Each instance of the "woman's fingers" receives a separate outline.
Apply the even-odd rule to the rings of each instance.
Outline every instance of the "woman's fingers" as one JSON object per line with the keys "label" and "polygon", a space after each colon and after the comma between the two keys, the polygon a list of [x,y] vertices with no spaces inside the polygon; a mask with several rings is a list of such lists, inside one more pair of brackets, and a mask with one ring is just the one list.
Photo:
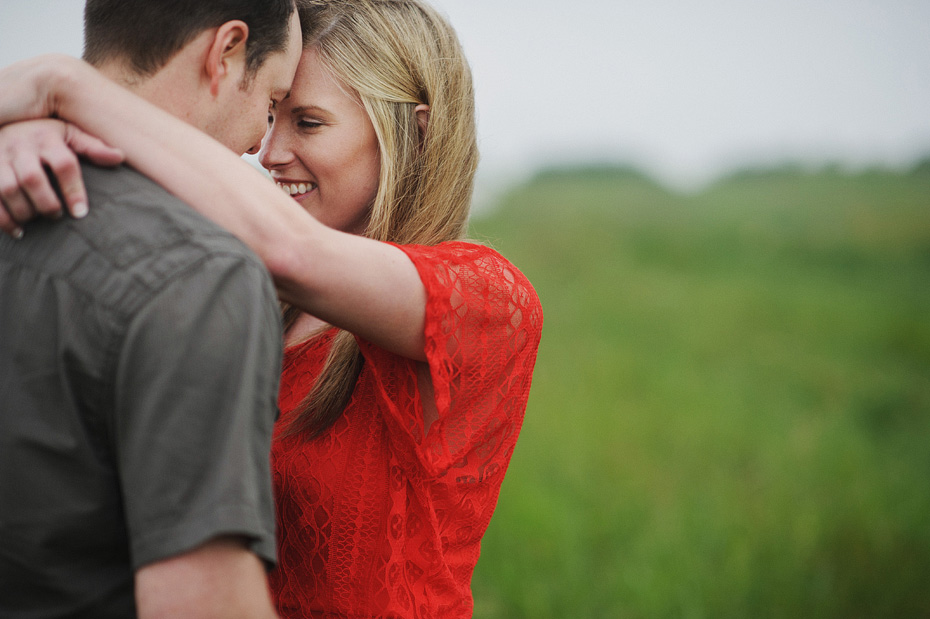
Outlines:
{"label": "woman's fingers", "polygon": [[[0,131],[0,200],[7,219],[18,224],[23,224],[36,217],[40,213],[52,215],[60,212],[61,206],[42,164],[42,152],[50,131],[58,130],[59,135],[58,140],[63,142],[63,124],[56,125],[34,124],[34,122],[48,123],[51,121],[36,121],[27,123],[20,123],[4,126]],[[5,230],[10,229],[10,223]]]}
{"label": "woman's fingers", "polygon": [[74,152],[99,166],[112,167],[119,165],[126,159],[122,150],[108,145],[100,139],[85,132],[74,125],[66,122],[66,132],[65,139],[68,145]]}
{"label": "woman's fingers", "polygon": [[[34,153],[21,153],[13,159],[12,165],[20,191],[16,196],[13,215],[18,222],[24,223],[34,218],[38,215],[51,218],[57,218],[61,216],[61,203],[53,187],[52,182],[43,165],[44,156],[36,157]],[[77,166],[76,157],[72,154],[75,166]]]}
{"label": "woman's fingers", "polygon": [[4,233],[14,238],[18,239],[23,236],[23,228],[14,220],[13,220],[6,208],[2,198],[0,198],[0,229]]}
{"label": "woman's fingers", "polygon": [[35,210],[23,191],[11,160],[0,161],[0,227],[5,232],[17,238],[23,235],[21,224],[27,222],[35,216]]}
{"label": "woman's fingers", "polygon": [[[79,161],[77,155],[62,142],[51,144],[41,153],[42,161],[55,179],[69,211],[75,217],[80,218],[87,214],[87,197],[84,185]],[[61,211],[60,201],[55,211],[51,200],[46,191],[47,187],[36,184],[36,194],[29,190],[29,197],[40,213],[50,217],[60,216]],[[57,196],[54,196],[57,203]]]}
{"label": "woman's fingers", "polygon": [[122,152],[72,126],[56,120],[38,120],[8,125],[0,129],[0,230],[15,236],[22,236],[22,224],[38,216],[56,218],[62,216],[62,203],[59,191],[70,214],[78,219],[88,213],[87,197],[81,173],[79,154],[99,165],[112,166],[120,164],[124,159]]}
{"label": "woman's fingers", "polygon": [[101,140],[88,134],[71,124],[66,124],[65,139],[67,143],[67,148],[56,142],[45,160],[57,180],[68,209],[72,216],[79,218],[88,213],[88,202],[79,164],[75,154],[82,156],[97,165],[111,167],[121,164],[126,159],[121,150],[108,145]]}

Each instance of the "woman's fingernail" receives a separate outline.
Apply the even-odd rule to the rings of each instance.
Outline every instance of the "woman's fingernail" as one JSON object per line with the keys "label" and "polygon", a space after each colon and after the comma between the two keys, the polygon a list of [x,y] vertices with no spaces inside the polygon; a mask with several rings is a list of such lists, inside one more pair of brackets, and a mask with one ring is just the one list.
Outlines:
{"label": "woman's fingernail", "polygon": [[24,235],[24,231],[22,228],[18,227],[12,230],[12,234],[13,238],[17,240],[22,239]]}
{"label": "woman's fingernail", "polygon": [[88,208],[86,204],[82,202],[77,202],[72,208],[72,213],[75,218],[81,218],[85,217],[88,213]]}

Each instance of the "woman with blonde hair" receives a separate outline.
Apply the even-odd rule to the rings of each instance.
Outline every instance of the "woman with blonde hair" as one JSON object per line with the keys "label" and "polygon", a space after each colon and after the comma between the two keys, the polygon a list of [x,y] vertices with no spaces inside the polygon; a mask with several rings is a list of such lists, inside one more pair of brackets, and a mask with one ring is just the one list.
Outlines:
{"label": "woman with blonde hair", "polygon": [[273,103],[259,158],[278,187],[210,139],[109,82],[82,62],[56,57],[21,63],[0,74],[0,124],[53,114],[122,149],[132,165],[241,238],[262,258],[274,279],[284,306],[286,346],[279,402],[281,410],[272,453],[277,507],[279,564],[269,577],[280,614],[286,617],[471,617],[471,578],[524,415],[542,324],[539,299],[522,273],[493,249],[464,240],[477,155],[471,74],[454,31],[436,11],[419,0],[298,0],[306,45],[289,98]]}

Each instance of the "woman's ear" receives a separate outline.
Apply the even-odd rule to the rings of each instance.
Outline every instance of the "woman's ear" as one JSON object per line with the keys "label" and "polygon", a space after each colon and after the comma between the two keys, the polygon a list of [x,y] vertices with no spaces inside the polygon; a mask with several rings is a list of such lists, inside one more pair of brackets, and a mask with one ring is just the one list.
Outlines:
{"label": "woman's ear", "polygon": [[[214,97],[218,95],[220,84],[224,78],[228,77],[237,71],[236,65],[241,64],[241,69],[244,73],[246,61],[246,46],[249,32],[248,25],[240,20],[231,20],[218,27],[215,33],[206,58],[205,71],[210,83],[210,92]],[[242,76],[234,76],[239,81]]]}
{"label": "woman's ear", "polygon": [[430,110],[430,106],[427,104],[418,104],[414,109],[419,129],[419,134],[421,145],[425,138],[429,122]]}

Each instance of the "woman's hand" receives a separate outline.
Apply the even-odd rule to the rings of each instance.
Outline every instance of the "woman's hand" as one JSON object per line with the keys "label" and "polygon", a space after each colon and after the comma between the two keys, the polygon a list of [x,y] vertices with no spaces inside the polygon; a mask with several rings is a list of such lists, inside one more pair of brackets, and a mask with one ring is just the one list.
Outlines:
{"label": "woman's hand", "polygon": [[38,216],[58,218],[62,213],[62,206],[49,175],[56,180],[69,213],[76,218],[87,214],[87,197],[80,171],[79,155],[98,165],[107,166],[119,165],[124,159],[123,153],[70,124],[58,120],[44,119],[17,123],[0,128],[0,230],[17,238],[23,235],[21,225]]}

